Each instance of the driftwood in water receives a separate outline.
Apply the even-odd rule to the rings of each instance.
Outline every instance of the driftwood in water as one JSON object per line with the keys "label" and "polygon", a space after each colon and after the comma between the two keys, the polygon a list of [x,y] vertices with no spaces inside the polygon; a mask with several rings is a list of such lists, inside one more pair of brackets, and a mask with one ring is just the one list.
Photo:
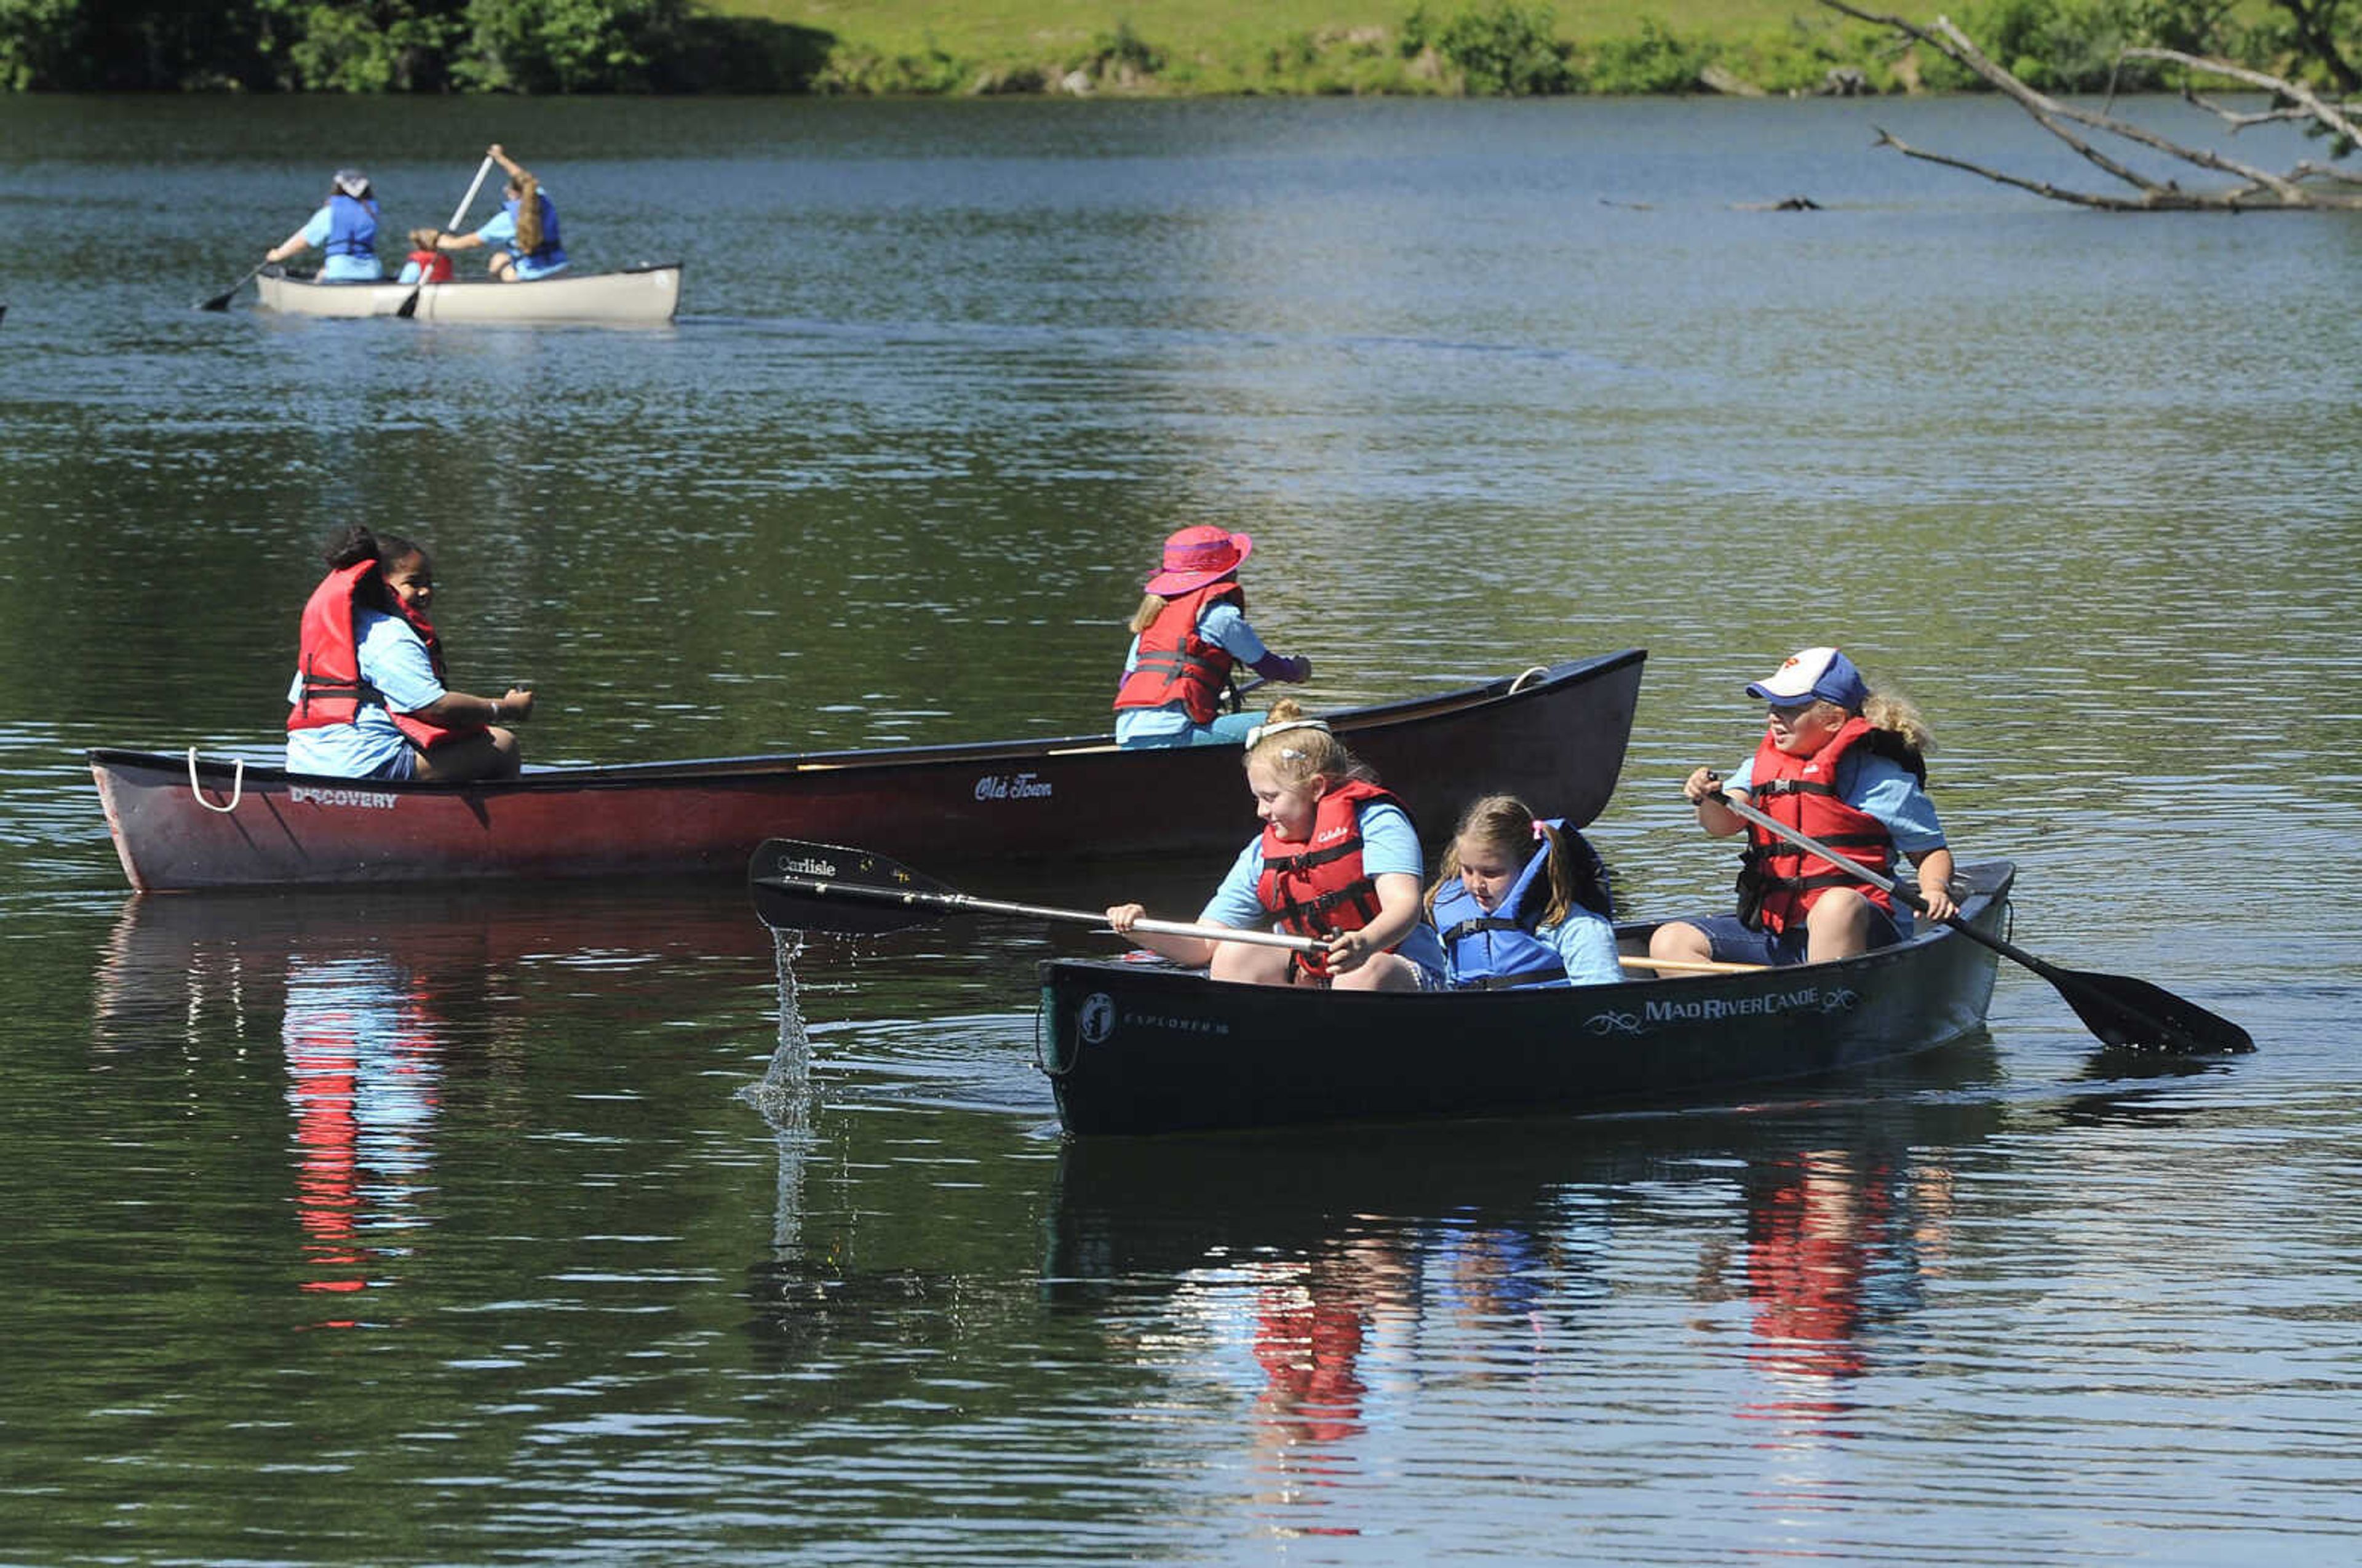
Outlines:
{"label": "driftwood in water", "polygon": [[[2040,125],[2132,193],[2074,190],[1997,170],[1957,157],[1912,147],[1878,127],[1880,143],[1912,158],[1955,168],[2053,200],[2103,210],[2129,212],[2362,210],[2362,176],[2306,160],[2285,172],[2274,172],[2205,149],[2188,147],[2112,115],[2071,105],[2036,91],[1988,57],[1947,17],[1924,27],[1899,17],[1860,10],[1842,0],[1822,0],[1822,5],[1863,21],[1890,28],[1946,55],[2018,104]],[[2189,92],[2184,97],[2238,128],[2266,120],[2310,123],[2347,146],[2362,140],[2354,122],[2355,106],[2326,101],[2301,84],[2218,59],[2157,48],[2126,48],[2119,57],[2176,63],[2274,94],[2274,109],[2260,115],[2238,115]],[[2226,188],[2200,191],[2147,175],[2108,153],[2076,127],[2103,133],[2236,182]]]}

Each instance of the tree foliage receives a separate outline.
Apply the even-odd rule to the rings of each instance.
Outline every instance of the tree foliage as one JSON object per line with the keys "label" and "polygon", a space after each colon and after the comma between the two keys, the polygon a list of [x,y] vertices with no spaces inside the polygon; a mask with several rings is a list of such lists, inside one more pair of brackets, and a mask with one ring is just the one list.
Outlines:
{"label": "tree foliage", "polygon": [[415,92],[462,89],[525,93],[590,93],[675,89],[700,85],[701,70],[740,91],[801,87],[812,70],[811,31],[747,19],[708,17],[685,0],[225,0],[203,6],[185,0],[0,0],[0,89],[63,91],[234,88],[260,91]]}
{"label": "tree foliage", "polygon": [[1536,95],[1571,92],[1578,85],[1568,46],[1555,38],[1553,13],[1546,6],[1524,7],[1513,0],[1496,0],[1490,9],[1465,9],[1440,23],[1429,17],[1422,3],[1404,24],[1401,48],[1407,57],[1429,49],[1463,74],[1467,92],[1480,95]]}

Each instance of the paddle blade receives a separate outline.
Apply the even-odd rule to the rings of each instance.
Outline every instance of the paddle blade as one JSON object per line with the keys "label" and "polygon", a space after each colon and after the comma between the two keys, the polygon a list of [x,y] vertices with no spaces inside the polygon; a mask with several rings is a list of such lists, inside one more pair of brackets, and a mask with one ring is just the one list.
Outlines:
{"label": "paddle blade", "polygon": [[396,315],[403,319],[414,319],[417,308],[424,284],[414,287],[397,308]]}
{"label": "paddle blade", "polygon": [[774,838],[759,845],[749,864],[750,888],[759,919],[772,928],[867,934],[900,929],[935,920],[955,896],[946,887],[886,856],[861,848]]}
{"label": "paddle blade", "polygon": [[2132,977],[2064,970],[2047,965],[2040,971],[2098,1038],[2112,1046],[2178,1052],[2191,1055],[2243,1054],[2256,1050],[2252,1037],[2240,1026],[2155,985]]}
{"label": "paddle blade", "polygon": [[197,308],[208,312],[226,312],[238,287],[243,285],[241,284],[202,302]]}

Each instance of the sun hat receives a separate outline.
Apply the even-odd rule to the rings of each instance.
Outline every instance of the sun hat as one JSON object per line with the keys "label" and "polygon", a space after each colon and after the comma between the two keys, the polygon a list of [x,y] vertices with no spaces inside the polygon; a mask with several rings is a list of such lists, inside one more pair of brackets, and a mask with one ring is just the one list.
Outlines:
{"label": "sun hat", "polygon": [[1845,655],[1833,646],[1814,646],[1793,654],[1770,679],[1748,685],[1747,695],[1775,705],[1791,705],[1815,699],[1828,701],[1850,711],[1859,711],[1869,696],[1869,688],[1858,669]]}
{"label": "sun hat", "polygon": [[1164,543],[1162,569],[1146,582],[1145,592],[1167,598],[1187,593],[1234,572],[1253,548],[1251,537],[1247,534],[1231,532],[1217,525],[1198,525],[1177,531]]}
{"label": "sun hat", "polygon": [[336,189],[356,199],[361,198],[370,187],[370,182],[364,171],[350,168],[341,168],[335,172],[332,182]]}

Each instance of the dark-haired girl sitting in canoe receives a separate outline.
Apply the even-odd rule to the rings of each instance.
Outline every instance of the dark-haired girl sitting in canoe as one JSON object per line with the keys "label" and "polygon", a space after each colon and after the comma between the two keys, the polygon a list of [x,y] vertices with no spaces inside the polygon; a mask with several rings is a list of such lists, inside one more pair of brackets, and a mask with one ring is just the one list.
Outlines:
{"label": "dark-haired girl sitting in canoe", "polygon": [[1244,847],[1199,917],[1199,923],[1245,930],[1269,925],[1327,943],[1324,952],[1311,953],[1132,931],[1145,911],[1137,902],[1109,908],[1109,924],[1135,942],[1187,966],[1208,967],[1212,978],[1254,983],[1330,985],[1341,989],[1405,990],[1441,986],[1443,957],[1433,930],[1421,922],[1422,853],[1409,815],[1363,762],[1319,720],[1305,718],[1297,703],[1284,698],[1247,739],[1244,767],[1264,831]]}
{"label": "dark-haired girl sitting in canoe", "polygon": [[501,725],[530,719],[535,694],[517,686],[497,700],[448,690],[439,640],[427,616],[434,595],[433,566],[425,551],[407,540],[354,525],[338,534],[324,554],[328,574],[313,592],[303,612],[299,668],[290,690],[286,764],[290,771],[342,778],[447,781],[514,776],[521,756],[514,734]]}
{"label": "dark-haired girl sitting in canoe", "polygon": [[1464,813],[1426,900],[1427,913],[1446,955],[1446,981],[1456,989],[1613,983],[1621,979],[1606,869],[1586,839],[1561,819],[1540,818],[1515,796],[1493,795],[1477,801]]}

